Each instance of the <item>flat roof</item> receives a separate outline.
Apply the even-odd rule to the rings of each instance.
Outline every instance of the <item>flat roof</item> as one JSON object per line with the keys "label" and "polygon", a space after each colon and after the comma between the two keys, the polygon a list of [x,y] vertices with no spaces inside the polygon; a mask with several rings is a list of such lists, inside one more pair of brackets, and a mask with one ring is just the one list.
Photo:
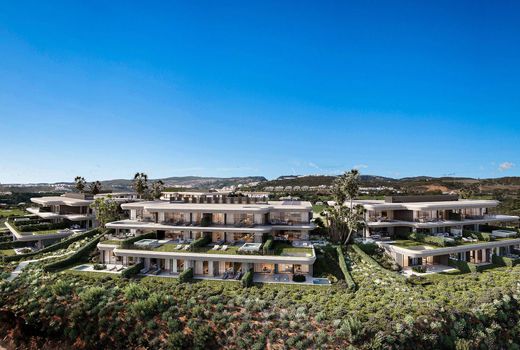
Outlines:
{"label": "flat roof", "polygon": [[42,205],[56,205],[77,206],[86,206],[92,203],[94,201],[90,199],[81,199],[62,196],[45,196],[43,197],[35,197],[31,198],[31,202]]}

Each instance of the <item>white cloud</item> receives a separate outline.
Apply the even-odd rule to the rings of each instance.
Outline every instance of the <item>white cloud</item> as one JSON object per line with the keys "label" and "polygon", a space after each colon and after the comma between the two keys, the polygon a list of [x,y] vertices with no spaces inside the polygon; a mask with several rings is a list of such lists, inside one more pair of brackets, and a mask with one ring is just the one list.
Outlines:
{"label": "white cloud", "polygon": [[364,168],[368,168],[368,165],[364,164],[356,164],[358,165],[354,165],[353,168],[359,170]]}
{"label": "white cloud", "polygon": [[510,162],[504,162],[500,164],[498,170],[501,171],[505,171],[512,168],[514,165],[514,163]]}
{"label": "white cloud", "polygon": [[319,170],[321,169],[316,163],[310,162],[309,161],[308,166]]}

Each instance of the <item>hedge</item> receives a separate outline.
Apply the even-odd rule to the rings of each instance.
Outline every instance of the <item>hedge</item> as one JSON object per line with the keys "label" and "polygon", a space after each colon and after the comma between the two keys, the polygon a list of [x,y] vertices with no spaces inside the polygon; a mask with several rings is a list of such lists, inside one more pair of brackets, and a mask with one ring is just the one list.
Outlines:
{"label": "hedge", "polygon": [[129,267],[121,272],[121,277],[125,278],[129,278],[139,273],[144,267],[144,263],[142,262],[135,264],[130,267]]}
{"label": "hedge", "polygon": [[263,245],[262,249],[264,253],[264,254],[268,254],[271,249],[272,251],[272,249],[274,242],[272,237],[269,237]]}
{"label": "hedge", "polygon": [[252,286],[253,282],[253,272],[252,270],[248,270],[242,277],[241,280],[241,284],[243,288],[247,288]]}
{"label": "hedge", "polygon": [[30,232],[47,230],[62,229],[68,228],[68,227],[72,224],[68,222],[50,223],[44,223],[28,224],[20,225],[13,223],[15,222],[10,222],[10,225],[14,226],[14,228],[21,232]]}
{"label": "hedge", "polygon": [[203,247],[210,243],[211,241],[211,237],[208,235],[204,235],[204,236],[197,239],[190,244],[190,249],[201,247]]}
{"label": "hedge", "polygon": [[520,264],[520,259],[516,258],[517,259],[504,256],[500,256],[492,254],[492,263],[497,265],[502,266],[512,267],[517,265]]}
{"label": "hedge", "polygon": [[459,270],[464,273],[473,272],[477,272],[481,271],[481,267],[473,263],[453,259],[449,259],[448,265],[458,269]]}
{"label": "hedge", "polygon": [[28,241],[8,241],[6,242],[0,242],[0,250],[10,249],[19,248],[27,246]]}
{"label": "hedge", "polygon": [[190,281],[193,277],[193,268],[189,268],[180,273],[178,279],[179,283],[185,283]]}
{"label": "hedge", "polygon": [[136,237],[129,238],[121,242],[121,247],[127,249],[132,248],[133,244],[138,241],[144,239],[156,239],[157,237],[157,232],[151,232],[146,234],[138,235],[134,236]]}
{"label": "hedge", "polygon": [[48,272],[58,270],[69,266],[75,263],[83,261],[95,249],[100,240],[101,236],[99,236],[94,239],[82,247],[77,251],[63,259],[59,260],[55,262],[44,265],[44,270]]}
{"label": "hedge", "polygon": [[[74,236],[71,236],[61,241],[56,243],[37,251],[31,253],[9,256],[3,258],[5,262],[13,261],[17,261],[21,259],[26,257],[30,257],[36,255],[40,253],[46,253],[54,251],[68,247],[71,244],[75,242],[83,239],[93,237],[101,231],[97,228]],[[24,243],[24,247],[27,242],[21,242]],[[19,242],[18,240],[14,242]]]}
{"label": "hedge", "polygon": [[337,251],[339,263],[340,268],[343,273],[345,280],[349,289],[355,291],[357,287],[351,275],[346,262],[341,246],[337,246]]}

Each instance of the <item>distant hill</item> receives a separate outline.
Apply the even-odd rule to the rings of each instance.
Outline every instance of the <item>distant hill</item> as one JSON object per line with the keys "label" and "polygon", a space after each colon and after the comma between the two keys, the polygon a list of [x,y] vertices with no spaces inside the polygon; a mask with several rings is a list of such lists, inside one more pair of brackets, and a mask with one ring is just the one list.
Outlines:
{"label": "distant hill", "polygon": [[[480,186],[482,191],[505,190],[520,190],[520,177],[508,177],[488,179],[478,179],[466,177],[437,177],[423,176],[409,177],[397,179],[386,177],[370,175],[362,175],[360,177],[362,186],[372,187],[383,186],[392,187],[398,190],[409,192],[442,191],[442,192],[459,190],[464,187],[470,185]],[[330,186],[337,176],[315,175],[310,176],[282,176],[274,180],[262,182],[257,186],[257,189],[262,189],[266,187],[287,186]]]}
{"label": "distant hill", "polygon": [[[217,177],[208,177],[186,176],[184,177],[170,177],[158,179],[149,179],[149,183],[160,179],[165,183],[165,187],[184,187],[197,189],[202,188],[219,188],[236,185],[244,185],[266,181],[268,180],[262,176],[236,177],[223,178]],[[74,182],[61,182],[57,183],[21,184],[5,184],[0,186],[1,191],[24,192],[34,192],[47,191],[64,192],[71,191],[74,187]],[[100,181],[104,190],[109,189],[115,191],[128,191],[132,190],[132,179],[114,179]]]}
{"label": "distant hill", "polygon": [[[478,179],[466,177],[442,177],[420,176],[402,178],[398,179],[374,175],[361,175],[362,186],[369,187],[387,186],[405,192],[415,192],[438,191],[446,192],[459,190],[467,185],[479,186],[482,192],[503,191],[520,191],[520,177],[508,177],[484,179]],[[262,190],[268,187],[285,186],[331,186],[336,176],[331,175],[285,175],[271,181],[262,176],[234,177],[225,178],[221,177],[207,177],[191,176],[162,178],[166,188],[185,188],[202,189],[219,188],[240,185],[248,185],[257,190]],[[0,191],[23,192],[68,192],[74,189],[74,182],[60,182],[58,183],[18,184],[8,184],[0,185]],[[132,191],[132,179],[113,179],[101,181],[103,189],[115,191]],[[158,179],[149,179],[150,183]]]}

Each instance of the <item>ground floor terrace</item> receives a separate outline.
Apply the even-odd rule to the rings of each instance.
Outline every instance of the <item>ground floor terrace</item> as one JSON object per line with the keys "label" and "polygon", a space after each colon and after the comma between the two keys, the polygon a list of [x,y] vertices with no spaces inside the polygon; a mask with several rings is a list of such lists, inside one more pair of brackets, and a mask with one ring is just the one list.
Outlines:
{"label": "ground floor terrace", "polygon": [[497,241],[469,243],[458,246],[444,247],[437,247],[425,244],[418,244],[412,241],[401,241],[377,242],[396,262],[399,265],[404,268],[419,266],[452,265],[460,262],[478,265],[484,265],[493,263],[493,257],[506,257],[512,259],[520,259],[520,239],[510,239]]}
{"label": "ground floor terrace", "polygon": [[100,254],[99,263],[129,266],[138,263],[143,263],[142,274],[167,275],[175,276],[184,271],[191,268],[195,277],[204,277],[222,279],[240,279],[245,272],[250,271],[260,275],[272,276],[275,283],[277,279],[281,282],[282,278],[274,278],[274,275],[282,275],[284,281],[288,278],[292,279],[292,275],[305,275],[312,276],[314,262],[316,258],[312,248],[294,248],[290,246],[274,250],[272,255],[260,255],[260,252],[252,252],[240,254],[237,250],[231,250],[219,251],[209,248],[200,252],[159,250],[124,249],[114,245],[102,243],[98,245]]}

